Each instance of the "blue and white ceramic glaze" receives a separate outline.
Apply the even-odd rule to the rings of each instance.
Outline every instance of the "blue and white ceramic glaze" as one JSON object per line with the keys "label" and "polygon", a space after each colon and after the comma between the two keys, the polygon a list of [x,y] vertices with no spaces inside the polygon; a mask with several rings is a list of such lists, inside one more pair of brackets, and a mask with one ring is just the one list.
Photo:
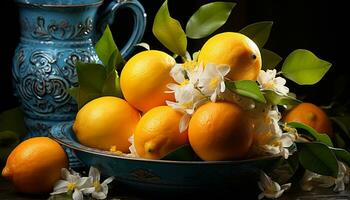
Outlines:
{"label": "blue and white ceramic glaze", "polygon": [[268,172],[274,168],[281,161],[281,156],[262,157],[257,159],[234,161],[184,161],[152,160],[137,158],[132,158],[114,155],[109,152],[87,147],[77,142],[74,132],[72,130],[72,123],[63,123],[55,126],[51,129],[51,136],[62,145],[70,149],[81,162],[88,166],[94,166],[101,170],[102,174],[106,176],[115,176],[117,181],[124,185],[137,190],[150,191],[169,191],[174,192],[200,190],[208,188],[219,188],[228,187],[246,182],[253,181],[254,185],[259,177],[260,170]]}
{"label": "blue and white ceramic glaze", "polygon": [[107,5],[103,5],[103,0],[15,0],[19,6],[20,15],[21,33],[20,42],[15,52],[12,71],[15,90],[15,94],[20,99],[23,110],[25,114],[25,121],[29,132],[27,137],[40,136],[44,136],[48,134],[50,128],[54,125],[60,122],[69,121],[73,120],[77,111],[77,106],[75,102],[65,89],[78,85],[77,75],[75,65],[77,61],[86,62],[100,62],[96,54],[94,47],[95,42],[101,35],[107,23],[112,23],[115,13],[121,8],[128,8],[133,12],[134,22],[134,29],[128,41],[121,51],[122,55],[125,56],[131,52],[133,46],[140,41],[145,29],[146,15],[142,6],[137,0],[113,0]]}

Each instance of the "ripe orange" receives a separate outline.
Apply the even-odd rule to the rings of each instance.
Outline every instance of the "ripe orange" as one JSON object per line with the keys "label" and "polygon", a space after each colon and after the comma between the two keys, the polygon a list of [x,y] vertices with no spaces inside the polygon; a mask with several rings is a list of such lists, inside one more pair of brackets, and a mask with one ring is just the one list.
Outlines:
{"label": "ripe orange", "polygon": [[224,32],[216,35],[210,38],[203,46],[201,50],[198,58],[198,62],[205,65],[210,63],[217,64],[225,64],[230,65],[231,69],[229,73],[226,77],[232,80],[256,80],[261,68],[262,63],[261,56],[259,49],[255,43],[250,39],[246,36],[242,34],[234,32]]}
{"label": "ripe orange", "polygon": [[128,60],[121,73],[120,79],[120,83],[123,94],[126,100],[132,105],[136,108],[144,112],[145,112],[156,106],[165,105],[165,100],[174,100],[174,94],[165,93],[165,91],[168,91],[167,84],[173,82],[173,80],[169,73],[171,69],[175,64],[175,60],[170,56],[164,52],[153,50],[149,50],[137,54]]}
{"label": "ripe orange", "polygon": [[310,103],[301,103],[293,108],[289,111],[287,113],[283,118],[284,123],[285,122],[291,122],[293,121],[303,123],[310,126],[320,133],[325,133],[329,135],[329,136],[333,136],[332,127],[331,122],[326,113],[319,107],[314,104]]}
{"label": "ripe orange", "polygon": [[183,145],[188,143],[188,136],[187,131],[180,133],[179,128],[179,124],[182,114],[176,111],[168,106],[160,106],[154,108],[149,111],[144,115],[142,117],[136,128],[134,136],[134,144],[138,155],[143,158],[155,159],[159,159],[161,158],[170,152]]}
{"label": "ripe orange", "polygon": [[222,160],[232,160],[244,158],[250,149],[253,138],[253,125],[250,120],[247,113],[240,107],[234,103],[222,102],[210,102],[203,105],[197,109],[190,120],[188,132],[190,144],[195,152],[201,159],[209,161]]}
{"label": "ripe orange", "polygon": [[82,107],[79,111],[74,122],[73,129],[79,142],[87,146],[108,151],[113,145],[118,150],[125,153],[129,152],[130,143],[127,139],[133,134],[140,117],[139,112],[124,100],[116,97],[111,97],[107,96],[98,98],[91,101]]}
{"label": "ripe orange", "polygon": [[61,173],[61,168],[68,168],[68,160],[65,152],[59,144],[53,140],[47,137],[36,137],[24,141],[21,143],[12,151],[7,160],[6,165],[2,171],[2,176],[6,178],[12,182],[16,190],[23,193],[33,194],[46,193],[51,192],[55,183],[60,179]]}

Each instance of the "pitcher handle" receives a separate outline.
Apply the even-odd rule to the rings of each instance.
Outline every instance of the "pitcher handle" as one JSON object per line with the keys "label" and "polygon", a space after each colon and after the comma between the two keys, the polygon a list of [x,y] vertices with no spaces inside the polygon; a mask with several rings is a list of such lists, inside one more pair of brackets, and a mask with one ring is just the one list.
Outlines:
{"label": "pitcher handle", "polygon": [[118,10],[123,8],[127,8],[131,9],[133,16],[133,20],[134,24],[133,31],[129,39],[122,49],[120,51],[123,58],[127,57],[132,51],[136,44],[140,42],[142,38],[145,31],[146,23],[146,14],[144,9],[142,5],[136,0],[112,0],[106,8],[102,14],[100,18],[101,22],[100,24],[97,24],[102,32],[102,34],[107,24],[112,24],[114,20],[114,16],[118,11]]}

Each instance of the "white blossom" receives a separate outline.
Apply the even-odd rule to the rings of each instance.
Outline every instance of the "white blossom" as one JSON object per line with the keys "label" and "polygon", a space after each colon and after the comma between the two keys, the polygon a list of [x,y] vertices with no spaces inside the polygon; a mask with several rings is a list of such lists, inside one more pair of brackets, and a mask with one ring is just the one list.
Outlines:
{"label": "white blossom", "polygon": [[344,191],[345,189],[345,185],[349,183],[350,170],[349,168],[345,163],[338,161],[338,168],[339,166],[338,174],[336,178],[330,176],[326,176],[315,173],[308,170],[305,170],[304,176],[303,177],[301,181],[301,188],[306,191],[310,191],[316,187],[320,187],[327,188],[334,186],[333,191],[338,192]]}
{"label": "white blossom", "polygon": [[229,73],[230,69],[229,65],[221,65],[207,64],[199,77],[198,84],[198,86],[203,94],[206,96],[210,97],[211,102],[215,102],[219,94],[223,93],[225,90],[225,81],[224,77]]}
{"label": "white blossom", "polygon": [[128,142],[129,141],[131,145],[130,144],[129,149],[130,153],[128,154],[125,155],[129,157],[134,157],[136,158],[140,156],[137,154],[137,153],[134,142],[134,134],[128,138]]}
{"label": "white blossom", "polygon": [[282,186],[272,180],[268,175],[263,172],[261,172],[260,176],[260,180],[258,183],[258,185],[260,189],[262,192],[259,194],[258,199],[261,199],[265,197],[268,198],[272,198],[274,199],[279,197],[287,190],[291,187],[291,183],[289,183],[282,185]]}
{"label": "white blossom", "polygon": [[107,198],[108,190],[108,184],[112,182],[114,179],[114,177],[110,177],[106,179],[101,183],[100,180],[100,174],[99,170],[91,166],[89,172],[89,177],[91,181],[91,183],[93,187],[82,191],[85,194],[91,194],[92,197],[96,199],[105,199]]}
{"label": "white blossom", "polygon": [[276,73],[277,73],[275,69],[271,70],[266,70],[268,71],[260,70],[260,72],[257,80],[260,85],[260,88],[263,90],[271,90],[281,95],[287,95],[289,91],[289,88],[285,86],[286,82],[286,81],[284,78],[280,77],[276,77]]}
{"label": "white blossom", "polygon": [[[201,105],[205,101],[205,97],[195,86],[197,80],[198,75],[194,75],[196,73],[200,74],[195,69],[191,69],[192,71],[187,73],[187,70],[183,71],[182,67],[175,65],[171,72],[171,74],[176,82],[180,84],[168,84],[168,88],[174,93],[175,98],[175,102],[170,101],[166,101],[166,104],[176,110],[183,113],[183,115],[180,121],[179,126],[180,133],[184,132],[187,128],[191,116],[194,112],[197,107]],[[190,79],[186,79],[186,76],[190,78]],[[193,72],[193,75],[190,74]],[[185,72],[187,75],[184,75]]]}
{"label": "white blossom", "polygon": [[181,85],[171,84],[168,85],[168,88],[174,91],[174,94],[176,102],[166,101],[167,105],[181,112],[186,113],[190,115],[192,115],[196,107],[198,107],[205,97],[203,96],[199,90],[197,90],[193,84],[188,82],[186,82]]}
{"label": "white blossom", "polygon": [[254,148],[256,154],[281,155],[286,159],[294,152],[289,152],[289,149],[297,138],[294,132],[283,132],[279,124],[281,118],[281,114],[278,110],[277,106],[271,107],[266,106],[262,108],[263,112],[252,112],[258,115],[254,120],[256,136],[257,140]]}
{"label": "white blossom", "polygon": [[59,180],[54,187],[54,191],[49,195],[63,194],[61,193],[73,192],[72,196],[73,200],[83,200],[83,191],[87,189],[87,191],[93,187],[91,183],[91,177],[82,177],[77,173],[73,171],[72,172],[72,173],[65,168],[64,167],[61,171],[61,175],[63,179],[64,180]]}

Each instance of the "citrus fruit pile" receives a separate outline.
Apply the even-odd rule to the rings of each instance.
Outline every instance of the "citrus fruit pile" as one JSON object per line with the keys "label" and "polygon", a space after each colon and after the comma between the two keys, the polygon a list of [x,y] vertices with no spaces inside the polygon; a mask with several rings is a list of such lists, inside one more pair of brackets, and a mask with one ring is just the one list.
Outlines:
{"label": "citrus fruit pile", "polygon": [[[232,160],[243,159],[252,154],[254,143],[261,143],[256,135],[265,127],[265,132],[269,132],[272,119],[268,117],[267,106],[258,106],[253,104],[254,109],[250,108],[250,101],[225,89],[222,81],[229,80],[249,80],[256,81],[260,72],[262,63],[260,52],[256,44],[250,39],[242,34],[234,32],[226,32],[215,35],[206,42],[202,48],[197,59],[189,59],[182,63],[177,63],[175,59],[166,53],[155,50],[148,50],[140,52],[127,61],[121,73],[120,84],[124,99],[108,96],[98,98],[89,102],[78,112],[73,128],[79,142],[87,146],[126,155],[150,159],[160,159],[181,146],[190,145],[197,156],[203,160]],[[283,118],[287,121],[298,120],[293,113],[299,111],[292,111]],[[310,121],[321,121],[315,118],[310,114]],[[319,122],[313,122],[312,126]]]}

